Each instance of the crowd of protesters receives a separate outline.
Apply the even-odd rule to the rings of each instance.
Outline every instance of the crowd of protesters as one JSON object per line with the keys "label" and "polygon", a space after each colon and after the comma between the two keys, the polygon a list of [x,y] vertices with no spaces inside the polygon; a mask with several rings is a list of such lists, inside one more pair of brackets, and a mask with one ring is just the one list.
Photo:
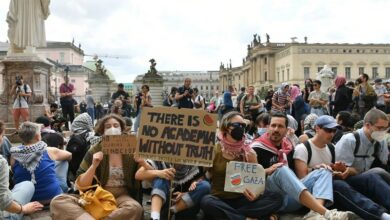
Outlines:
{"label": "crowd of protesters", "polygon": [[[58,111],[59,106],[55,104],[34,122],[23,122],[17,132],[23,144],[14,147],[4,135],[6,125],[0,120],[0,219],[17,219],[48,207],[53,219],[95,219],[80,204],[79,195],[75,192],[97,183],[116,197],[117,209],[108,214],[104,219],[142,219],[144,215],[142,200],[145,191],[151,195],[151,220],[168,219],[173,216],[177,219],[279,219],[281,214],[295,212],[304,213],[303,219],[390,219],[390,177],[389,154],[390,136],[388,132],[390,107],[390,83],[376,79],[373,86],[366,74],[361,74],[358,80],[351,83],[341,76],[335,77],[334,86],[323,92],[321,80],[305,80],[304,87],[284,83],[275,91],[269,89],[263,102],[253,86],[237,89],[230,85],[221,95],[217,90],[208,103],[197,88],[192,88],[190,78],[186,79],[181,87],[173,88],[163,104],[172,108],[194,109],[218,115],[219,119],[216,145],[214,151],[213,166],[209,168],[191,165],[175,164],[139,158],[134,155],[102,154],[101,135],[138,134],[143,109],[153,107],[148,85],[144,85],[132,101],[121,83],[112,97],[112,105],[109,114],[99,116],[95,101],[88,91],[85,102],[79,103],[80,114],[73,115],[70,105],[74,89],[67,81],[61,89],[62,116]],[[224,191],[227,161],[237,161],[262,164],[267,176],[264,193],[259,195],[246,188],[243,193],[233,193]],[[62,129],[70,118],[70,137],[66,140],[62,134]],[[135,122],[131,118],[131,108],[134,112]]]}

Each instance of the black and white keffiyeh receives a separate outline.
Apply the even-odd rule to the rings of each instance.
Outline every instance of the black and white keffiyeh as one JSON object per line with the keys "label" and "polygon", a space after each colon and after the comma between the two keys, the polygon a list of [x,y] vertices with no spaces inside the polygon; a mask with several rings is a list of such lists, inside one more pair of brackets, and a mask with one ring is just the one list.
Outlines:
{"label": "black and white keffiyeh", "polygon": [[17,147],[12,147],[10,150],[12,157],[22,165],[22,167],[29,171],[31,174],[31,179],[32,183],[36,184],[35,175],[35,171],[39,164],[41,160],[43,154],[47,149],[47,145],[44,141],[40,141],[32,145],[26,146],[22,145]]}

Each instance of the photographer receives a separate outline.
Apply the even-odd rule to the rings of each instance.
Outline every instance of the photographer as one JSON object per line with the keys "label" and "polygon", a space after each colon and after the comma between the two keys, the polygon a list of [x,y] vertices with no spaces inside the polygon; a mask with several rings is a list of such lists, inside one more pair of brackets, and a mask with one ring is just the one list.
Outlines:
{"label": "photographer", "polygon": [[28,84],[24,84],[23,77],[23,76],[20,75],[15,77],[15,83],[12,87],[11,92],[12,97],[14,98],[13,111],[13,115],[15,126],[15,127],[18,131],[19,125],[19,120],[21,116],[24,122],[29,120],[29,111],[28,100],[31,96],[32,91]]}
{"label": "photographer", "polygon": [[188,108],[193,109],[194,105],[192,101],[193,97],[193,89],[190,88],[191,84],[191,80],[190,78],[186,78],[184,82],[184,83],[183,87],[179,87],[179,88],[176,93],[175,98],[177,100],[179,109],[180,108]]}

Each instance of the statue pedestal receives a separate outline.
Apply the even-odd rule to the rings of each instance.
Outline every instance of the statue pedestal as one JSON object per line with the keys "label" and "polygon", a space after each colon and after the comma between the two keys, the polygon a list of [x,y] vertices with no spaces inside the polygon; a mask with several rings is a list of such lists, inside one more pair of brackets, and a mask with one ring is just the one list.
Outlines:
{"label": "statue pedestal", "polygon": [[0,62],[4,67],[2,72],[4,89],[0,97],[0,119],[6,122],[13,123],[12,109],[14,100],[11,95],[11,89],[15,82],[15,77],[22,74],[25,84],[28,84],[33,92],[31,97],[29,99],[30,121],[34,121],[39,116],[43,115],[45,109],[48,103],[54,102],[54,97],[50,90],[50,77],[52,65],[38,57],[36,54],[10,54],[5,59]]}
{"label": "statue pedestal", "polygon": [[149,87],[149,94],[151,95],[152,99],[152,105],[155,106],[162,106],[163,102],[163,95],[162,97],[163,91],[163,78],[159,75],[155,74],[150,76],[147,74],[143,77],[142,82],[142,83],[148,85]]}

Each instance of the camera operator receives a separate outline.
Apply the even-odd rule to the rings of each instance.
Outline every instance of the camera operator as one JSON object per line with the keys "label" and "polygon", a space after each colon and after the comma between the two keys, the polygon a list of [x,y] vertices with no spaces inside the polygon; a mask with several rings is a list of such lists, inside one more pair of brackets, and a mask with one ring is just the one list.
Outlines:
{"label": "camera operator", "polygon": [[190,88],[191,84],[191,80],[190,78],[186,78],[184,82],[184,85],[178,89],[176,93],[175,98],[178,102],[178,107],[181,108],[188,108],[192,109],[194,106],[193,101],[192,103],[193,95],[193,89]]}
{"label": "camera operator", "polygon": [[12,97],[14,98],[13,111],[13,116],[16,130],[20,129],[19,128],[19,120],[21,116],[24,122],[29,120],[29,111],[28,100],[31,96],[32,91],[29,85],[25,84],[24,85],[23,76],[20,75],[15,77],[15,83],[12,87],[11,92]]}

